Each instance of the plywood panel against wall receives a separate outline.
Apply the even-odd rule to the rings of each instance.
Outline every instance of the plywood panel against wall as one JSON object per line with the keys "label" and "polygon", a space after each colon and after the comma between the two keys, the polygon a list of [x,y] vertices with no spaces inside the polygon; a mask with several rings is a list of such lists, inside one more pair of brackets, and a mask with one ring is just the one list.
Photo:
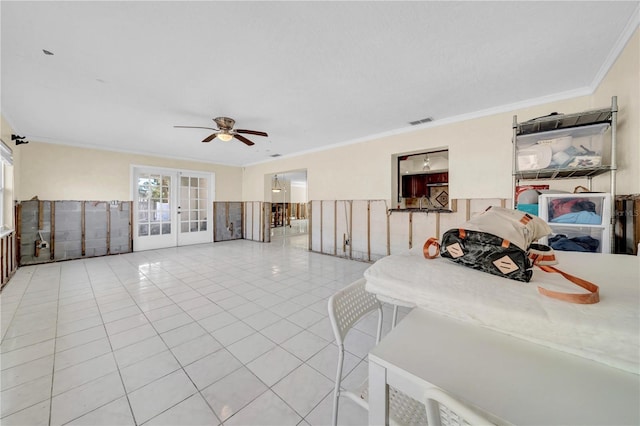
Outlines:
{"label": "plywood panel against wall", "polygon": [[335,218],[336,210],[336,201],[325,201],[327,200],[321,202],[321,210],[322,230],[321,234],[322,246],[322,253],[337,255],[337,245],[336,222]]}
{"label": "plywood panel against wall", "polygon": [[108,213],[109,203],[96,201],[98,202],[84,202],[85,220],[85,256],[91,257],[94,256],[105,256],[108,252],[108,243],[107,239],[108,231]]}
{"label": "plywood panel against wall", "polygon": [[132,251],[131,225],[131,212],[132,202],[118,202],[110,205],[109,253],[112,254],[126,253]]}
{"label": "plywood panel against wall", "polygon": [[352,215],[351,220],[352,224],[351,235],[351,254],[350,258],[360,260],[369,261],[369,225],[368,221],[369,211],[369,201],[365,200],[355,200],[351,203]]}
{"label": "plywood panel against wall", "polygon": [[51,242],[51,201],[30,200],[21,202],[19,210],[19,220],[18,239],[20,254],[19,263],[21,265],[46,262],[50,260],[51,251],[51,244],[44,248],[36,247],[36,241],[40,241]]}
{"label": "plywood panel against wall", "polygon": [[336,201],[335,216],[336,242],[336,252],[339,257],[350,257],[352,252],[351,241],[351,210],[352,208],[351,201],[339,200],[341,201]]}
{"label": "plywood panel against wall", "polygon": [[264,241],[265,236],[262,231],[262,214],[265,207],[264,203],[258,202],[251,202],[251,226],[252,240],[257,241]]}
{"label": "plywood panel against wall", "polygon": [[252,231],[250,228],[252,225],[252,202],[243,202],[244,206],[243,213],[243,219],[242,217],[243,223],[243,235],[242,233],[244,239],[253,240]]}
{"label": "plywood panel against wall", "polygon": [[411,239],[411,243],[412,248],[417,247],[422,247],[426,240],[431,237],[436,237],[437,223],[440,213],[414,213],[411,227],[412,231]]}
{"label": "plywood panel against wall", "polygon": [[396,254],[404,252],[409,249],[409,213],[392,213],[389,217],[390,245],[390,254]]}
{"label": "plywood panel against wall", "polygon": [[261,242],[270,242],[270,214],[271,208],[269,203],[254,201],[242,202],[243,210],[243,227],[242,238],[249,240]]}
{"label": "plywood panel against wall", "polygon": [[322,226],[322,201],[310,201],[311,211],[311,216],[309,226],[311,233],[311,250],[315,252],[323,252],[322,248],[322,234],[324,230]]}
{"label": "plywood panel against wall", "polygon": [[243,203],[239,202],[214,202],[214,242],[241,239],[243,236],[242,222],[243,224]]}
{"label": "plywood panel against wall", "polygon": [[370,205],[371,239],[370,243],[371,249],[371,260],[374,261],[379,259],[387,255],[387,206],[387,202],[383,200],[371,200]]}

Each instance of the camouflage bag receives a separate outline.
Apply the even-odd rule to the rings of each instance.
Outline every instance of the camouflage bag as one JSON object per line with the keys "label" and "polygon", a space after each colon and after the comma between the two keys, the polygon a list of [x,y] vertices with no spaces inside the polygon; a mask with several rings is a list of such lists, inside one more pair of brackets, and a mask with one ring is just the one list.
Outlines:
{"label": "camouflage bag", "polygon": [[441,245],[442,249],[441,256],[471,268],[519,281],[528,282],[531,278],[533,265],[526,252],[503,238],[484,232],[469,230],[461,228],[448,230],[443,236]]}
{"label": "camouflage bag", "polygon": [[[538,287],[539,292],[550,297],[576,303],[595,303],[599,301],[598,287],[594,284],[559,270],[550,265],[557,264],[553,250],[547,246],[535,243],[536,240],[551,233],[551,229],[543,219],[518,211],[492,206],[479,215],[464,223],[460,228],[451,229],[444,233],[441,244],[434,238],[428,239],[423,248],[424,256],[428,259],[434,259],[439,253],[443,257],[468,267],[502,277],[529,283],[533,274],[533,267],[536,266],[546,272],[555,272],[590,292],[577,294],[558,292]],[[434,256],[429,252],[433,246],[436,250]]]}

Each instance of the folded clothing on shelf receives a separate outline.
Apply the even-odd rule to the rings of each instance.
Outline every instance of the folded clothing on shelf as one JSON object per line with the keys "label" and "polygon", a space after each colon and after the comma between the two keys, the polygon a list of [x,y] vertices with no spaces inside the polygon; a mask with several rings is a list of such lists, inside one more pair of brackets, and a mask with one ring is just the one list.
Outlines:
{"label": "folded clothing on shelf", "polygon": [[563,214],[550,220],[550,222],[555,223],[563,223],[586,224],[602,224],[602,217],[594,212],[592,211],[578,211],[580,212],[575,212]]}
{"label": "folded clothing on shelf", "polygon": [[570,238],[566,235],[562,234],[557,234],[549,238],[549,244],[554,250],[563,251],[592,252],[597,252],[601,241],[590,236],[581,236]]}

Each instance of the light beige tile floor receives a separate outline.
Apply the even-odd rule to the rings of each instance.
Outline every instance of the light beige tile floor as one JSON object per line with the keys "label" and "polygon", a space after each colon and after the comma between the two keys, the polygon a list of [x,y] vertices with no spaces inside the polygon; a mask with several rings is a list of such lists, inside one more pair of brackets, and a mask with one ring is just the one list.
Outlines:
{"label": "light beige tile floor", "polygon": [[[33,266],[21,267],[0,295],[2,312],[0,362],[2,371],[1,420],[2,425],[245,425],[327,425],[331,419],[331,398],[337,356],[327,312],[327,299],[337,290],[361,277],[368,264],[305,251],[305,235],[270,244],[240,241],[200,245]],[[348,338],[344,369],[347,382],[359,382],[367,376],[366,354],[374,344],[375,321],[362,321]],[[366,412],[346,400],[341,405],[340,424],[366,424]]]}

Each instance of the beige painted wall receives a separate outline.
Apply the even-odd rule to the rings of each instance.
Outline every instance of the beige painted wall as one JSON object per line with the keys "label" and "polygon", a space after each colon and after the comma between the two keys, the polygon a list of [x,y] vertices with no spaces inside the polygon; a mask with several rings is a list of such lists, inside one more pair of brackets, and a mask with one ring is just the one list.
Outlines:
{"label": "beige painted wall", "polygon": [[20,162],[18,166],[21,183],[17,200],[26,200],[36,196],[44,200],[131,200],[130,178],[130,165],[139,165],[209,172],[215,173],[215,200],[240,201],[242,188],[242,172],[241,168],[165,158],[106,151],[43,143],[31,142],[30,144],[20,146]]}
{"label": "beige painted wall", "polygon": [[[431,127],[331,149],[246,167],[243,180],[243,196],[245,200],[261,200],[264,195],[264,175],[289,170],[307,168],[308,200],[353,199],[377,199],[390,200],[392,196],[392,154],[428,150],[449,147],[450,198],[511,198],[512,150],[511,145],[513,114],[517,115],[520,122],[556,111],[567,113],[609,106],[612,95],[617,95],[621,113],[618,128],[618,150],[619,166],[617,194],[640,193],[640,179],[638,146],[640,142],[640,116],[638,78],[640,71],[638,56],[639,31],[637,30],[594,94],[539,105],[444,125],[434,122]],[[594,179],[593,190],[609,191],[609,180],[607,175]],[[571,189],[584,181],[569,180],[553,185],[559,189]]]}
{"label": "beige painted wall", "polygon": [[611,68],[595,92],[592,101],[593,106],[606,105],[611,94],[616,94],[618,98],[618,138],[619,142],[617,152],[618,171],[617,175],[618,183],[617,193],[622,194],[640,193],[640,28],[628,42],[625,49],[616,62]]}

